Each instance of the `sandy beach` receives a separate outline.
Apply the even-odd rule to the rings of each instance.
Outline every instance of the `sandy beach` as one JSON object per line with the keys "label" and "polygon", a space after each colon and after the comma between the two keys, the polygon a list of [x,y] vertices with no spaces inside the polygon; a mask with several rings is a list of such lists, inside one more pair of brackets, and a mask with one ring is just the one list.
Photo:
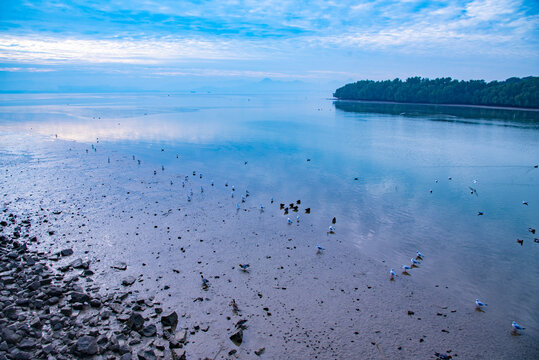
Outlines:
{"label": "sandy beach", "polygon": [[[338,218],[334,234],[328,234],[328,223],[318,221],[324,208],[301,202],[296,211],[284,216],[279,203],[290,204],[302,199],[262,199],[259,194],[251,193],[242,201],[247,189],[195,168],[173,173],[155,163],[137,162],[130,154],[114,151],[102,144],[85,144],[32,135],[8,134],[1,137],[2,189],[1,235],[6,237],[2,259],[3,265],[14,240],[26,245],[53,273],[68,277],[82,272],[67,265],[80,258],[92,273],[70,280],[89,296],[79,310],[60,311],[73,305],[67,294],[48,306],[49,312],[73,321],[56,329],[48,323],[36,335],[33,348],[20,349],[20,343],[1,343],[0,354],[13,354],[14,349],[31,353],[37,358],[78,358],[77,342],[83,334],[105,335],[93,357],[107,359],[120,358],[116,339],[122,334],[133,358],[153,358],[140,351],[152,351],[157,358],[218,359],[436,359],[534,359],[539,353],[539,347],[533,331],[514,336],[509,323],[476,310],[473,303],[456,295],[444,282],[432,286],[421,281],[412,274],[437,269],[426,254],[418,267],[410,270],[411,277],[403,274],[399,266],[366,256],[340,234]],[[19,318],[1,320],[2,328],[19,327],[39,315],[41,310],[15,305]],[[144,325],[156,324],[157,335],[142,336],[127,324],[134,311],[146,318]],[[162,329],[161,315],[176,312],[179,318],[176,330]],[[0,275],[3,296],[0,302],[3,312],[17,297],[6,297],[6,272]],[[105,311],[114,315],[91,326],[80,319]],[[239,347],[229,338],[239,331],[243,337]],[[90,299],[103,299],[99,309],[89,305]],[[183,340],[180,350],[171,340],[171,334]],[[73,255],[56,256],[62,249],[73,249]],[[390,282],[389,270],[393,266],[397,274],[395,280]],[[47,353],[44,348],[52,343],[57,352]],[[238,264],[250,264],[248,271],[242,271]],[[118,295],[126,299],[111,307]],[[12,233],[18,230],[22,236],[15,240]],[[321,244],[326,250],[317,251],[316,244]],[[21,220],[27,220],[32,224],[25,227]],[[304,213],[310,205],[312,214]],[[330,220],[332,214],[322,214]]]}

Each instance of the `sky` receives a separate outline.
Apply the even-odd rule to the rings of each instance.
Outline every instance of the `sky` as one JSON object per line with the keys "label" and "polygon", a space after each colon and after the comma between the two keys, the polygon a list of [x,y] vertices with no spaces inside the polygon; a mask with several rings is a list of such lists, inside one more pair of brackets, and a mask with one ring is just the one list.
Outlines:
{"label": "sky", "polygon": [[247,89],[252,86],[271,88],[309,88],[332,89],[349,82],[365,79],[379,80],[415,76],[466,79],[502,80],[514,76],[539,75],[539,0],[459,0],[455,1],[381,0],[366,1],[212,0],[187,1],[153,0],[70,1],[58,0],[2,0],[0,7],[0,91],[101,91],[146,90]]}

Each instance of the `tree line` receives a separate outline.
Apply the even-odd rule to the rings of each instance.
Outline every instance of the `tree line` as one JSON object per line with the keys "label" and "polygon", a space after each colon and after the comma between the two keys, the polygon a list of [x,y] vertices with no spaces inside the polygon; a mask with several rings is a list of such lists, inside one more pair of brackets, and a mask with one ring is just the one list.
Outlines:
{"label": "tree line", "polygon": [[364,80],[348,84],[336,90],[333,96],[339,99],[345,100],[385,101],[411,103],[452,104],[496,106],[533,108],[539,108],[539,77],[530,77],[521,78],[513,77],[503,81],[492,81],[478,80],[460,81],[449,77],[432,79],[417,77],[410,77],[404,81],[399,79],[380,81]]}

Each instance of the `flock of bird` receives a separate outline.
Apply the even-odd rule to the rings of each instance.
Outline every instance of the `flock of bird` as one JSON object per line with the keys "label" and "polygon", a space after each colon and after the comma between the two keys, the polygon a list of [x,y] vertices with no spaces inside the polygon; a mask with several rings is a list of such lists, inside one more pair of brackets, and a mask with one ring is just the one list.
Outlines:
{"label": "flock of bird", "polygon": [[[424,258],[423,254],[419,251],[416,251],[416,256],[410,259],[410,265],[402,265],[403,275],[410,275],[409,271],[413,268],[418,268]],[[297,200],[296,203],[291,203],[287,206],[282,202],[279,209],[284,210],[284,215],[289,214],[289,209],[298,213],[298,205],[301,204],[301,200]],[[512,334],[517,335],[519,331],[525,330],[525,327],[520,326],[516,321],[512,321]],[[476,298],[475,303],[477,311],[484,312],[483,308],[488,305]],[[335,234],[336,216],[332,220],[332,225],[329,225],[327,234]],[[209,287],[209,281],[201,273],[202,285],[202,289],[207,290]],[[245,190],[245,195],[240,195],[241,203],[245,203],[250,194],[249,190]],[[250,264],[239,264],[240,271],[248,272]],[[316,248],[317,255],[323,253],[326,249],[317,243]],[[394,281],[397,276],[395,271],[392,267],[390,270],[390,280]],[[192,202],[193,191],[191,188],[187,197],[188,202]],[[231,189],[231,198],[235,198],[236,189],[232,184]],[[181,183],[184,188],[189,179],[189,176],[185,176]],[[292,226],[293,222],[290,217],[287,217],[287,224]],[[261,214],[266,209],[261,203],[259,207]],[[471,193],[477,195],[477,190],[470,187]],[[301,222],[299,213],[296,217],[296,223]],[[535,234],[535,228],[528,228],[529,232]],[[306,208],[304,213],[310,214],[311,208]],[[236,211],[240,210],[240,203],[236,203]],[[204,188],[200,185],[200,193],[204,193]],[[523,201],[522,205],[528,205],[528,201]],[[270,203],[274,204],[274,199],[271,197]],[[213,179],[210,183],[213,188],[214,184]],[[477,184],[478,180],[473,180],[474,184]],[[228,182],[225,182],[225,187],[229,186]],[[196,171],[193,171],[193,176],[196,176]],[[478,215],[483,215],[483,212],[478,212]],[[522,245],[522,239],[517,241]],[[202,179],[202,173],[198,175]],[[110,156],[107,161],[110,163]],[[161,170],[164,171],[164,165]],[[135,160],[135,155],[132,159]],[[157,173],[154,170],[154,175]],[[140,166],[140,159],[138,163]],[[245,165],[248,163],[245,161]]]}

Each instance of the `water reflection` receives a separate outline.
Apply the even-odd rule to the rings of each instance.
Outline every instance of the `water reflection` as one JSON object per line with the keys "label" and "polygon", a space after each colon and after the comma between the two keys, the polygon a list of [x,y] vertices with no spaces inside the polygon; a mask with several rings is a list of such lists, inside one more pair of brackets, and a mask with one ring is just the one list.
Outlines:
{"label": "water reflection", "polygon": [[374,102],[348,101],[333,101],[336,109],[347,112],[360,113],[371,113],[391,115],[397,115],[412,118],[427,118],[432,120],[465,123],[472,123],[465,119],[485,120],[481,124],[490,125],[516,126],[520,125],[533,126],[539,126],[539,111],[522,109],[516,110],[479,107],[448,106],[446,105],[428,105]]}
{"label": "water reflection", "polygon": [[[420,249],[427,257],[421,272],[413,273],[423,281],[448,284],[452,290],[473,301],[479,296],[504,315],[521,319],[531,327],[539,325],[539,296],[537,252],[539,248],[528,231],[528,227],[538,228],[539,170],[532,167],[539,161],[538,112],[431,106],[330,101],[319,95],[253,96],[138,94],[97,96],[73,95],[60,97],[12,96],[3,100],[0,109],[0,132],[29,132],[83,142],[92,142],[99,138],[104,151],[127,154],[177,174],[195,170],[251,191],[257,205],[273,197],[285,202],[301,199],[313,209],[309,219],[325,231],[331,218],[337,216],[339,236],[368,254],[396,268],[410,261],[410,256]],[[516,238],[525,238],[524,248],[515,243]],[[477,189],[478,196],[470,194],[469,185]],[[529,206],[522,206],[522,200],[528,200]],[[167,151],[159,150],[164,143]]]}

